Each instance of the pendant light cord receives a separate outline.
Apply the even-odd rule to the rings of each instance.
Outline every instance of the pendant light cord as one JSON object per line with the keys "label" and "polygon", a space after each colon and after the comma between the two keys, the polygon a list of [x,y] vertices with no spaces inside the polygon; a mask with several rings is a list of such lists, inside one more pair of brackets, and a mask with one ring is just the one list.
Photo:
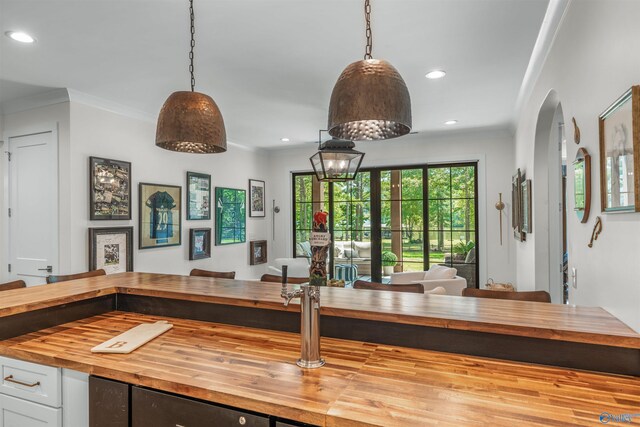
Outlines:
{"label": "pendant light cord", "polygon": [[189,0],[190,6],[189,10],[190,12],[190,22],[191,26],[190,27],[191,37],[189,57],[190,63],[189,69],[191,78],[191,91],[193,92],[195,87],[194,66],[194,57],[195,37],[194,14],[193,4],[193,0]]}
{"label": "pendant light cord", "polygon": [[366,32],[366,48],[364,58],[365,60],[372,59],[372,35],[370,15],[371,15],[371,9],[370,0],[365,0],[364,10],[365,12]]}

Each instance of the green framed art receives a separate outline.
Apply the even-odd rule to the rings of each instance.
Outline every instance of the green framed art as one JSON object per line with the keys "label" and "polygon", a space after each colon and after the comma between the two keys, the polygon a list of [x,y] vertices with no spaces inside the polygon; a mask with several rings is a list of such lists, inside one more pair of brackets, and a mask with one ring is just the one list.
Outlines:
{"label": "green framed art", "polygon": [[217,187],[215,189],[216,213],[216,220],[215,233],[216,245],[224,245],[242,243],[246,242],[246,190]]}

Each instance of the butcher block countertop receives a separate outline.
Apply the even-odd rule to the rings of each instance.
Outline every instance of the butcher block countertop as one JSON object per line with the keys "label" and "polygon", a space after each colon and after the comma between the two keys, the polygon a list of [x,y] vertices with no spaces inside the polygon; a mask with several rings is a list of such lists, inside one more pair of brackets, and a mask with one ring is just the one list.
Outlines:
{"label": "butcher block countertop", "polygon": [[[323,288],[321,314],[323,315],[481,332],[640,349],[640,335],[602,308],[594,307],[574,307],[553,304],[407,293],[333,288]],[[299,311],[299,305],[294,301],[287,307],[283,306],[279,284],[250,281],[145,273],[121,273],[104,276],[2,292],[0,296],[0,317],[115,294],[126,294],[287,311]]]}
{"label": "butcher block countertop", "polygon": [[[0,342],[0,355],[72,369],[99,376],[249,410],[322,426],[349,426],[495,425],[502,426],[525,425],[554,426],[577,425],[597,425],[602,412],[614,414],[637,413],[640,408],[640,378],[600,374],[512,362],[343,340],[322,338],[322,352],[328,363],[321,369],[305,370],[294,365],[299,353],[299,334],[115,311],[24,335]],[[92,347],[142,322],[153,322],[164,319],[175,325],[171,330],[130,354],[120,355],[90,353]]]}

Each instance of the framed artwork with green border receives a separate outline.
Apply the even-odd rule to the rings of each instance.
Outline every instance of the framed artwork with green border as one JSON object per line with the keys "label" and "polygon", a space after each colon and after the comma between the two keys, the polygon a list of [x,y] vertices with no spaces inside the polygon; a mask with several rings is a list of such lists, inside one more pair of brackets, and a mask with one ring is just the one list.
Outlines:
{"label": "framed artwork with green border", "polygon": [[215,233],[216,245],[224,245],[242,243],[246,242],[246,190],[217,187],[215,189],[216,216]]}
{"label": "framed artwork with green border", "polygon": [[139,183],[139,249],[143,249],[170,246],[176,246],[181,244],[181,187],[179,186],[145,183]]}

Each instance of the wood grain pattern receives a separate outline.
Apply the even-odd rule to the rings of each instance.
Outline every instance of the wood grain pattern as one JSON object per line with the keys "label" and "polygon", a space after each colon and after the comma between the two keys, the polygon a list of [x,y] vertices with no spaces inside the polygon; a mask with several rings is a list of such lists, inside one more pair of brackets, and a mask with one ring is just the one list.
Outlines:
{"label": "wood grain pattern", "polygon": [[[640,349],[640,335],[603,309],[596,307],[572,307],[564,305],[460,297],[441,295],[434,296],[408,293],[336,288],[323,288],[321,313],[325,315],[483,332]],[[215,303],[233,306],[253,307],[294,312],[299,310],[299,305],[293,302],[287,307],[283,307],[279,284],[262,282],[146,273],[121,273],[67,282],[64,286],[47,285],[3,292],[0,301],[0,317],[32,310],[100,296],[118,293]]]}
{"label": "wood grain pattern", "polygon": [[[116,312],[112,312],[0,342],[0,354],[25,360],[73,369],[108,378],[249,410],[322,426],[347,426],[486,425],[537,425],[542,426],[597,425],[599,413],[637,413],[640,406],[640,378],[598,374],[482,358],[333,339],[322,339],[323,352],[328,364],[319,370],[301,370],[294,363],[299,354],[299,335],[211,323]],[[91,354],[91,347],[139,323],[166,320],[174,324],[174,328],[130,355]]]}

